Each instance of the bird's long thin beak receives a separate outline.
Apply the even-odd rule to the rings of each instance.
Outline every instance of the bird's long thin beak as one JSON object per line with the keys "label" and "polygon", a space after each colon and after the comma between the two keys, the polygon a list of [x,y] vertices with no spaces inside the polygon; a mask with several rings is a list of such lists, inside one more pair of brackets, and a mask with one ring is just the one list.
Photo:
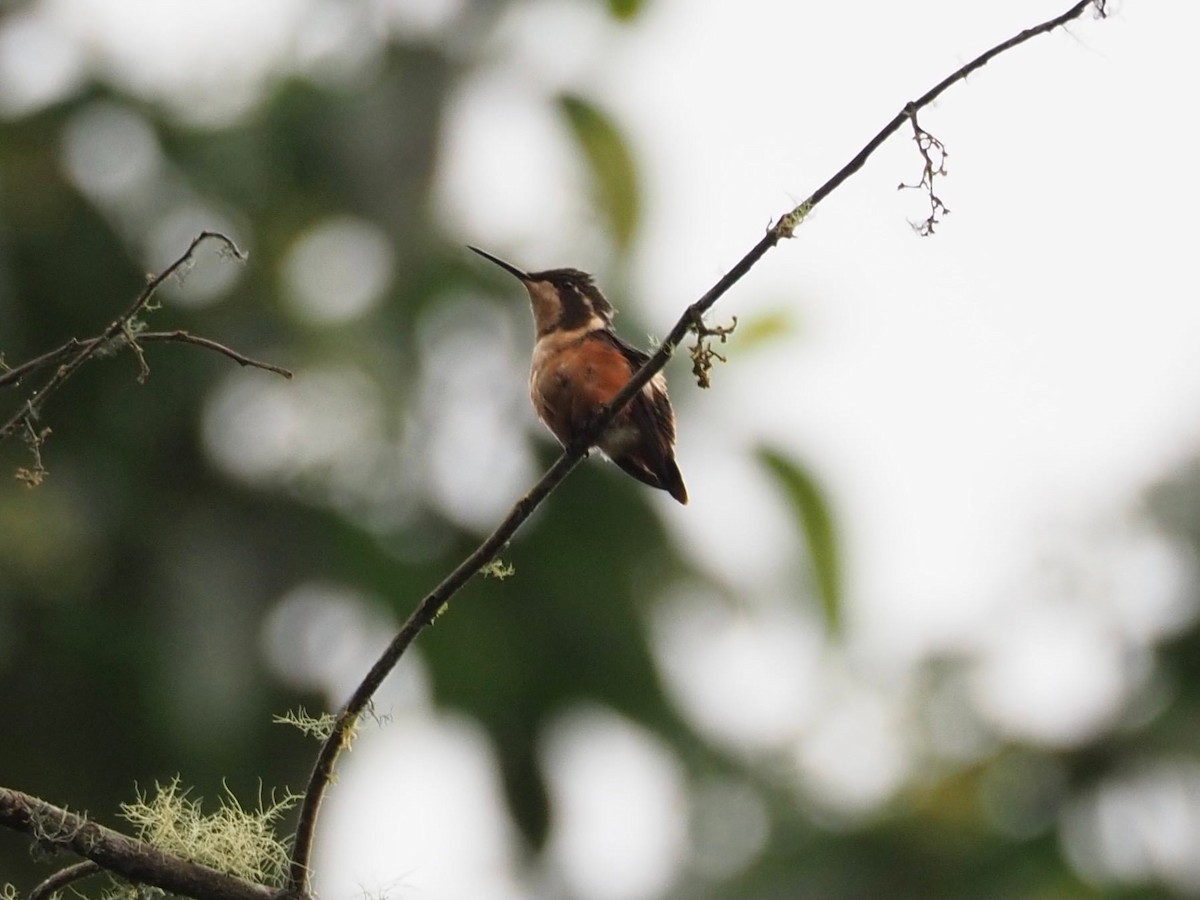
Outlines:
{"label": "bird's long thin beak", "polygon": [[525,272],[491,254],[476,247],[468,245],[469,249],[500,267],[524,282],[528,282],[529,278]]}

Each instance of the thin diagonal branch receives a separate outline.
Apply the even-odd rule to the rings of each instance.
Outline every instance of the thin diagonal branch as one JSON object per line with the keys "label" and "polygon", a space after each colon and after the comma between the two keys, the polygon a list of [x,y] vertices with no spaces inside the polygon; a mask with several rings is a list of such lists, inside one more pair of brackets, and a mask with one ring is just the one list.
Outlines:
{"label": "thin diagonal branch", "polygon": [[277,891],[164,852],[153,846],[91,821],[85,817],[21,792],[0,787],[0,825],[25,833],[44,844],[73,852],[132,882],[154,885],[172,893],[209,900],[276,900]]}
{"label": "thin diagonal branch", "polygon": [[756,245],[705,294],[688,308],[662,342],[658,350],[615,397],[610,405],[611,414],[602,418],[606,425],[618,411],[661,370],[698,317],[702,315],[752,268],[764,254],[784,238],[789,238],[812,210],[860,169],[874,152],[909,120],[912,114],[929,105],[950,87],[984,66],[997,56],[1039,35],[1047,33],[1081,16],[1088,7],[1094,6],[1100,16],[1105,16],[1105,0],[1080,0],[1060,15],[1023,31],[983,53],[948,76],[916,100],[908,103],[855,156],[805,200],[780,218]]}
{"label": "thin diagonal branch", "polygon": [[83,344],[76,339],[72,338],[59,347],[0,373],[0,387],[16,386],[29,374],[51,365],[55,364],[81,348]]}
{"label": "thin diagonal branch", "polygon": [[430,593],[426,594],[339,713],[332,732],[319,751],[300,810],[286,891],[297,898],[309,895],[309,865],[320,803],[331,781],[338,756],[350,736],[355,722],[414,638],[432,623],[449,599],[497,555],[535,509],[581,461],[616,415],[664,366],[690,330],[694,329],[705,312],[752,268],[764,254],[784,238],[790,238],[808,213],[863,166],[869,157],[917,111],[931,103],[947,89],[1004,52],[1079,17],[1091,5],[1103,17],[1105,0],[1080,0],[1063,14],[1026,30],[992,48],[948,76],[915,101],[909,103],[844,166],[805,201],[779,219],[753,248],[701,298],[688,307],[651,357],[592,423],[581,439],[569,445],[533,488],[515,504],[500,525]]}
{"label": "thin diagonal branch", "polygon": [[352,734],[355,723],[379,687],[416,636],[434,621],[449,599],[500,553],[509,540],[529,516],[581,461],[588,451],[585,443],[567,449],[526,495],[520,499],[490,536],[423,599],[361,682],[338,715],[331,733],[320,749],[302,802],[295,843],[289,872],[288,893],[298,897],[308,896],[309,861],[321,800],[332,778],[337,759]]}

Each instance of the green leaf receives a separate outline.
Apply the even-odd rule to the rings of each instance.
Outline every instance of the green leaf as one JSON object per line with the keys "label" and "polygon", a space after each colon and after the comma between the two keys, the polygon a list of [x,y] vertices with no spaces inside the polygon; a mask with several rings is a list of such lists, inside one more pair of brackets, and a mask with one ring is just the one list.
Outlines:
{"label": "green leaf", "polygon": [[608,0],[609,10],[613,17],[622,20],[630,20],[636,16],[641,10],[643,5],[642,0]]}
{"label": "green leaf", "polygon": [[828,628],[832,634],[840,629],[842,592],[840,557],[834,525],[828,504],[823,492],[811,474],[797,462],[774,449],[763,447],[758,450],[759,458],[776,479],[789,501],[808,546],[810,562]]}
{"label": "green leaf", "polygon": [[590,167],[595,200],[618,247],[627,250],[635,234],[640,216],[639,192],[635,165],[625,140],[615,123],[594,104],[575,95],[565,94],[559,97],[559,106]]}
{"label": "green leaf", "polygon": [[736,336],[739,351],[744,351],[779,338],[789,336],[797,331],[797,325],[792,315],[785,310],[778,310],[751,317],[740,318]]}

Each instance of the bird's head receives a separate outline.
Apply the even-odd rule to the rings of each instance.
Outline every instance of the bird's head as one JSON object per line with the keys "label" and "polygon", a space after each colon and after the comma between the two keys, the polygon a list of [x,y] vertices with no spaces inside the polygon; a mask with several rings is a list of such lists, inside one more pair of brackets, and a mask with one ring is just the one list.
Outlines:
{"label": "bird's head", "polygon": [[505,270],[521,281],[530,296],[536,333],[539,337],[558,331],[593,330],[597,328],[610,328],[615,310],[595,285],[591,275],[574,268],[555,269],[538,272],[525,272],[491,254],[472,246],[471,250]]}

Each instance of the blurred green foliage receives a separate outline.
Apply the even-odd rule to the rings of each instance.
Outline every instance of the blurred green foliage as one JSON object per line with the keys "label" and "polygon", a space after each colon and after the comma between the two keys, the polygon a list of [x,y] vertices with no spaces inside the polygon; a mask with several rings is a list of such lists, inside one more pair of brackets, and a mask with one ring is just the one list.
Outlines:
{"label": "blurred green foliage", "polygon": [[642,0],[609,0],[609,8],[611,12],[616,18],[623,19],[633,19],[640,13],[643,6]]}
{"label": "blurred green foliage", "polygon": [[809,555],[810,568],[823,608],[827,627],[834,633],[839,629],[841,622],[842,589],[841,578],[841,552],[837,544],[837,533],[829,505],[818,482],[802,465],[778,449],[760,448],[759,458],[776,479],[789,502]]}
{"label": "blurred green foliage", "polygon": [[609,233],[620,250],[627,250],[635,237],[639,218],[639,191],[635,164],[617,125],[596,105],[576,95],[564,95],[559,98],[559,105],[590,168],[596,207],[604,213]]}

